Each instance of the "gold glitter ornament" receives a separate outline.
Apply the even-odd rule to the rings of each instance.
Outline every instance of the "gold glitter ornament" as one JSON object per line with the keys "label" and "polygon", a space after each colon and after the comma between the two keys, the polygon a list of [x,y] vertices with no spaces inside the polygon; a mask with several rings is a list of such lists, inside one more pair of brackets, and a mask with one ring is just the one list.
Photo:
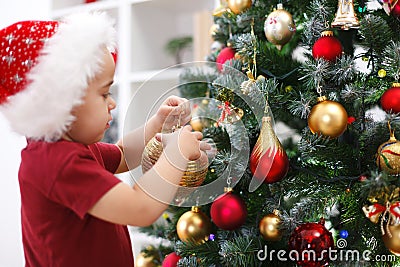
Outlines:
{"label": "gold glitter ornament", "polygon": [[277,6],[277,9],[269,14],[265,21],[264,28],[264,32],[266,37],[268,41],[276,46],[278,50],[281,50],[283,46],[291,40],[296,31],[296,27],[293,19],[291,14],[287,11],[283,9],[283,6],[280,2]]}
{"label": "gold glitter ornament", "polygon": [[211,233],[211,221],[197,206],[193,206],[191,210],[184,213],[179,219],[176,227],[178,236],[182,242],[191,242],[198,245],[208,240]]}
{"label": "gold glitter ornament", "polygon": [[382,78],[386,77],[386,73],[387,75],[386,70],[382,69],[381,69],[378,71],[378,77]]}
{"label": "gold glitter ornament", "polygon": [[395,175],[400,175],[400,142],[395,138],[394,134],[394,130],[391,129],[389,124],[390,137],[388,141],[380,145],[377,151],[377,156],[376,163],[379,168],[380,169],[390,174]]}
{"label": "gold glitter ornament", "polygon": [[[207,157],[201,157],[195,161],[188,161],[187,168],[182,177],[179,185],[186,187],[195,187],[199,186],[204,182],[208,169],[208,161]],[[157,161],[162,153],[163,149],[162,143],[153,137],[148,143],[145,147],[142,156],[142,160],[141,164],[143,173],[147,172]]]}

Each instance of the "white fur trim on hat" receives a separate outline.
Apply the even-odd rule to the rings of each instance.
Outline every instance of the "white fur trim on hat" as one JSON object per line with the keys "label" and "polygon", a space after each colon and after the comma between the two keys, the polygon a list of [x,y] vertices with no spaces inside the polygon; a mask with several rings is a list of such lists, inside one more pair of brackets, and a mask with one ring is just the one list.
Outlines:
{"label": "white fur trim on hat", "polygon": [[101,69],[104,52],[103,47],[108,47],[111,51],[115,49],[115,30],[113,26],[113,20],[104,13],[81,13],[68,16],[59,24],[57,32],[49,39],[43,48],[36,64],[27,75],[29,83],[25,89],[9,98],[7,102],[0,106],[1,110],[8,119],[13,130],[29,138],[37,140],[54,141],[58,140],[75,119],[71,113],[72,109],[81,103],[90,79],[94,77]]}

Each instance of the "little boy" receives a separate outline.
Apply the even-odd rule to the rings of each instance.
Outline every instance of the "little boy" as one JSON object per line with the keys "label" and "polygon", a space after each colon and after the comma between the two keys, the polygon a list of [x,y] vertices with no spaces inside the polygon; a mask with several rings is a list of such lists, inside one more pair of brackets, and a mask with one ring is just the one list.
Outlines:
{"label": "little boy", "polygon": [[[138,166],[145,143],[164,127],[170,128],[178,122],[183,125],[190,119],[188,105],[184,105],[185,99],[173,96],[165,100],[156,113],[142,128],[136,130],[114,145],[100,142],[112,119],[111,112],[117,105],[109,92],[115,70],[115,32],[111,19],[103,13],[71,15],[61,22],[53,21],[20,21],[0,31],[0,108],[14,130],[27,137],[27,146],[22,152],[19,179],[21,195],[21,214],[23,241],[26,266],[51,266],[70,267],[85,266],[130,267],[134,266],[131,244],[126,225],[144,226],[153,223],[168,206],[168,200],[172,199],[189,160],[195,160],[204,155],[201,151],[210,147],[203,147],[201,133],[193,131],[187,126],[176,132],[159,137],[163,143],[164,151],[153,168],[141,177],[142,187],[136,185],[132,188],[112,175]],[[149,195],[148,191],[157,192],[163,195]],[[151,190],[163,184],[162,190]],[[130,162],[126,162],[125,156],[129,154]]]}

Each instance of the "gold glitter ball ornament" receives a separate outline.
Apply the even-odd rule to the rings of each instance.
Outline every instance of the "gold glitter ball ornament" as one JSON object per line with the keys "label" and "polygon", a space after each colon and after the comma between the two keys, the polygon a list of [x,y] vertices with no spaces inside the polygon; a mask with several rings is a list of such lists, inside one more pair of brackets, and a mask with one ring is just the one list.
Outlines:
{"label": "gold glitter ball ornament", "polygon": [[390,139],[386,142],[380,145],[377,151],[377,158],[376,162],[379,168],[380,169],[390,174],[395,175],[400,175],[400,142],[396,139],[394,135],[394,131],[390,130]]}
{"label": "gold glitter ball ornament", "polygon": [[296,27],[293,19],[291,14],[287,11],[283,9],[283,5],[278,3],[277,9],[269,14],[265,21],[264,26],[264,32],[266,37],[268,41],[276,46],[278,50],[281,50],[283,46],[291,40],[296,31]]}
{"label": "gold glitter ball ornament", "polygon": [[282,226],[282,221],[277,210],[274,210],[274,212],[266,215],[262,218],[259,224],[259,229],[261,234],[265,240],[270,241],[277,241],[281,240],[282,236],[282,231],[280,228],[281,224]]}
{"label": "gold glitter ball ornament", "polygon": [[308,125],[312,133],[319,133],[325,136],[329,136],[331,138],[335,138],[339,136],[346,130],[348,117],[347,113],[344,107],[340,104],[338,102],[327,100],[325,96],[321,96],[323,97],[318,97],[318,103],[312,108],[308,117]]}
{"label": "gold glitter ball ornament", "polygon": [[[179,185],[186,187],[195,187],[199,186],[204,182],[208,169],[208,157],[201,157],[197,160],[188,162],[187,168],[182,177]],[[162,143],[154,137],[148,142],[145,148],[142,155],[142,160],[141,164],[143,173],[147,172],[157,161],[162,153],[163,149]]]}
{"label": "gold glitter ball ornament", "polygon": [[178,236],[182,242],[191,242],[195,244],[199,244],[203,243],[208,240],[211,233],[211,221],[198,207],[194,206],[191,210],[184,213],[179,219],[176,227]]}

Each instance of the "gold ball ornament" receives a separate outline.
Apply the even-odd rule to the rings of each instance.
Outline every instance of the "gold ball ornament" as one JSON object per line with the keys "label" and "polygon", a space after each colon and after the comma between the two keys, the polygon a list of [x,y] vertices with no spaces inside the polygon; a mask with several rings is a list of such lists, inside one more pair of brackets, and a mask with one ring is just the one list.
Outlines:
{"label": "gold ball ornament", "polygon": [[379,168],[380,169],[390,174],[395,175],[399,175],[400,173],[400,142],[395,138],[394,133],[395,132],[391,131],[389,140],[380,145],[377,151],[377,158],[376,162]]}
{"label": "gold ball ornament", "polygon": [[208,127],[206,121],[204,119],[197,117],[195,118],[193,118],[190,122],[190,124],[194,131],[197,131],[202,132],[203,128],[204,128]]}
{"label": "gold ball ornament", "polygon": [[308,125],[312,133],[319,133],[323,135],[331,138],[335,138],[339,136],[346,130],[348,117],[347,113],[344,107],[340,104],[338,102],[327,100],[325,96],[321,96],[323,97],[318,97],[318,103],[312,108],[308,117]]}
{"label": "gold ball ornament", "polygon": [[281,229],[280,228],[282,221],[277,210],[272,213],[267,215],[262,218],[259,224],[259,229],[261,234],[265,240],[270,241],[277,241],[281,240],[283,234]]}
{"label": "gold ball ornament", "polygon": [[287,11],[283,9],[283,5],[278,3],[277,9],[268,15],[265,21],[264,28],[264,32],[266,37],[268,41],[276,46],[278,50],[281,50],[283,46],[291,40],[296,31],[296,27],[293,19],[291,14]]}
{"label": "gold ball ornament", "polygon": [[386,227],[389,229],[385,229],[385,233],[382,238],[387,249],[392,253],[397,256],[400,256],[400,224],[396,224],[398,225],[390,225]]}
{"label": "gold ball ornament", "polygon": [[378,72],[378,77],[382,78],[386,77],[387,73],[386,70],[382,69],[381,68]]}
{"label": "gold ball ornament", "polygon": [[135,259],[135,267],[158,267],[160,262],[160,259],[157,252],[154,247],[151,246],[147,248],[147,250],[153,252],[151,253],[145,253],[144,251],[140,252],[138,256]]}
{"label": "gold ball ornament", "polygon": [[289,85],[284,88],[285,92],[288,92],[286,93],[293,91],[293,87],[290,85]]}
{"label": "gold ball ornament", "polygon": [[[201,157],[197,160],[188,162],[187,168],[182,177],[179,185],[185,187],[196,187],[201,185],[204,181],[207,174],[208,168],[208,157]],[[163,150],[162,143],[153,137],[148,143],[145,147],[142,156],[142,160],[141,164],[143,173],[147,172],[158,160]]]}
{"label": "gold ball ornament", "polygon": [[192,207],[192,210],[184,213],[179,219],[176,227],[178,236],[182,242],[191,242],[198,245],[208,240],[211,232],[211,220],[197,207]]}
{"label": "gold ball ornament", "polygon": [[252,6],[252,0],[228,0],[228,6],[231,11],[236,14],[239,14],[246,10]]}
{"label": "gold ball ornament", "polygon": [[208,128],[212,125],[212,121],[210,118],[206,118],[205,114],[203,111],[207,106],[209,102],[209,100],[207,99],[203,99],[201,105],[203,106],[199,106],[193,109],[192,114],[192,118],[190,122],[190,124],[195,132],[196,131],[202,132],[204,128]]}

